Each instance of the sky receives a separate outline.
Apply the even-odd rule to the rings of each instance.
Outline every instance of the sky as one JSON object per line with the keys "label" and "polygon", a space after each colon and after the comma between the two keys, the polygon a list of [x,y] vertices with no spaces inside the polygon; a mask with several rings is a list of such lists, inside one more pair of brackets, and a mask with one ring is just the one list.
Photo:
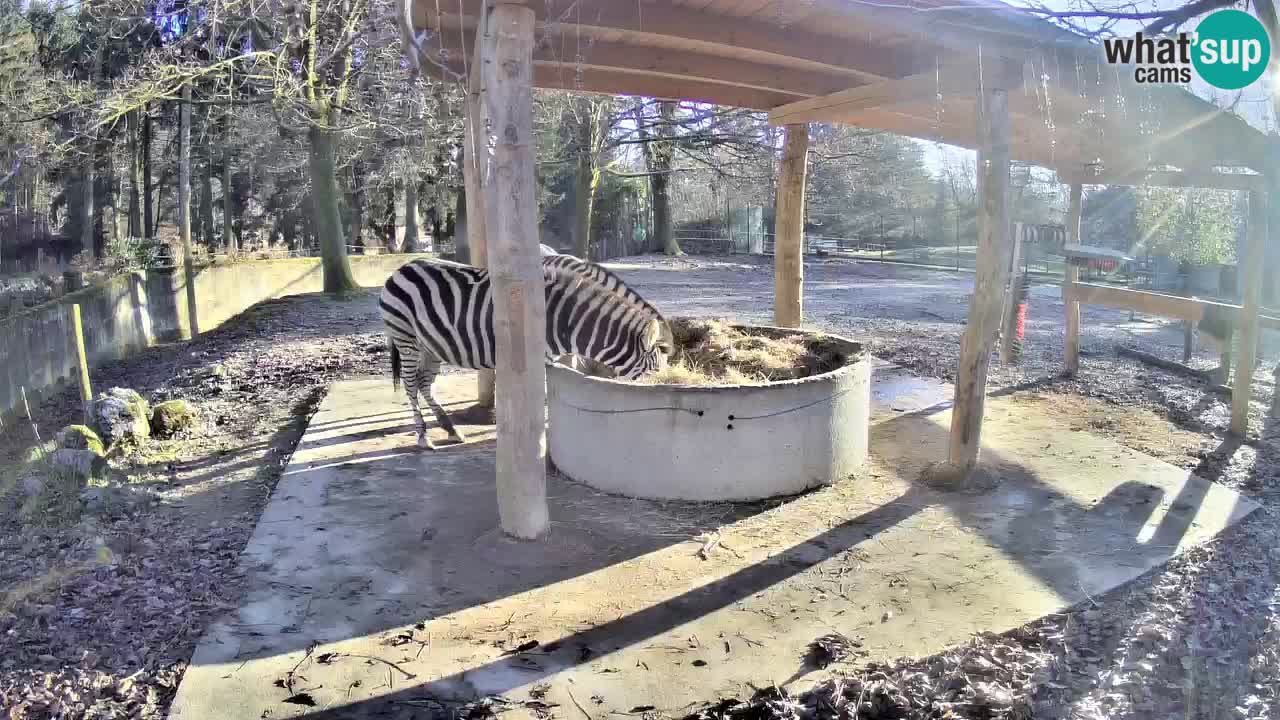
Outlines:
{"label": "sky", "polygon": [[[1234,102],[1234,111],[1251,124],[1265,131],[1275,126],[1270,95],[1265,78],[1238,92],[1227,92],[1214,89],[1202,81],[1193,72],[1193,81],[1189,87],[1194,94],[1227,108]],[[925,164],[931,172],[938,173],[948,157],[973,153],[971,151],[931,142],[919,141],[925,150]],[[1134,4],[1140,12],[1179,8],[1191,0],[1135,0]],[[1043,0],[1035,6],[1063,11],[1088,9],[1078,0]],[[1117,25],[1115,32],[1132,34],[1142,29],[1142,21],[1129,21]],[[1072,20],[1079,25],[1087,27],[1096,27],[1097,21],[1080,18]],[[1002,0],[1009,5],[1027,7],[1033,5],[1023,0]],[[1105,7],[1109,4],[1106,0],[1095,0],[1098,6]],[[1197,19],[1182,29],[1192,30]],[[1113,0],[1116,6],[1120,6],[1120,0]]]}

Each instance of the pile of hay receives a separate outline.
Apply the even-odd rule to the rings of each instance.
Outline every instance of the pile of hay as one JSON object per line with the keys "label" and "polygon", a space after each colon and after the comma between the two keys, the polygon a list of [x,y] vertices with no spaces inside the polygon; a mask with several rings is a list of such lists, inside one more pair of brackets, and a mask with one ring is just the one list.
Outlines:
{"label": "pile of hay", "polygon": [[831,371],[845,364],[846,359],[832,340],[821,335],[801,334],[779,338],[768,337],[761,333],[736,328],[729,322],[722,320],[672,319],[670,323],[675,345],[670,364],[665,370],[645,377],[638,381],[643,384],[716,385],[749,385],[798,379]]}

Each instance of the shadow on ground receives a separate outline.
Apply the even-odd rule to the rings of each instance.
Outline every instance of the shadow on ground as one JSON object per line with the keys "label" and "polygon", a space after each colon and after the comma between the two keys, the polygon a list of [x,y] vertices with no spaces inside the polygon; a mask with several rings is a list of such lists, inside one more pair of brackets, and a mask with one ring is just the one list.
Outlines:
{"label": "shadow on ground", "polygon": [[[1171,558],[1195,520],[1208,488],[1203,482],[1186,482],[1176,497],[1166,497],[1161,487],[1141,480],[1120,483],[1104,497],[1078,498],[1047,482],[1015,459],[988,448],[972,488],[942,490],[919,481],[902,495],[753,564],[663,602],[571,634],[548,647],[514,648],[502,658],[370,699],[308,714],[308,718],[413,717],[415,701],[457,699],[472,677],[487,677],[486,694],[499,694],[539,682],[598,657],[641,643],[771,588],[875,538],[927,508],[943,508],[1068,604],[1105,590]],[[519,544],[496,537],[490,530],[496,517],[489,457],[470,451],[433,466],[432,476],[416,486],[421,494],[419,510],[398,512],[383,521],[384,547],[403,546],[396,557],[375,552],[376,570],[347,578],[347,582],[383,584],[390,601],[375,613],[349,614],[347,624],[322,636],[298,634],[296,642],[270,643],[271,656],[302,649],[317,643],[373,636],[397,627],[508,598],[650,552],[674,541],[745,517],[757,508],[727,508],[714,521],[700,510],[681,527],[679,506],[609,497],[610,508],[595,519],[581,517],[575,509],[601,501],[596,492],[558,479],[552,483],[553,537],[542,545]],[[340,494],[346,511],[385,517],[389,496],[407,502],[410,486],[388,491],[387,485],[419,467],[409,454],[363,452],[352,448],[296,473],[323,475],[328,468],[344,466],[340,482],[331,476],[323,492]],[[947,429],[935,408],[875,426],[872,447],[881,460],[904,477],[921,477],[946,448]],[[368,562],[370,546],[347,546],[317,527],[306,530],[329,549],[302,562],[342,568]],[[265,656],[250,646],[221,662]],[[342,601],[340,593],[331,600],[313,596],[306,601],[302,621],[318,602]],[[654,532],[657,521],[676,531],[672,537]],[[423,538],[424,546],[396,541],[410,536]],[[635,519],[635,525],[619,526],[619,516]],[[304,538],[281,538],[281,549]],[[407,579],[419,585],[396,591]],[[279,598],[262,597],[254,602],[279,602]],[[346,419],[329,427],[353,427]]]}

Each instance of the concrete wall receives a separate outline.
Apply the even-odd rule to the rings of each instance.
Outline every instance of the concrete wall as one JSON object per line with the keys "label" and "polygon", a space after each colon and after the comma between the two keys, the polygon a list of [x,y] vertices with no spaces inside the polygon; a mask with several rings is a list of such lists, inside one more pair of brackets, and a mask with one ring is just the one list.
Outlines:
{"label": "concrete wall", "polygon": [[[159,341],[191,336],[184,272],[180,270],[125,274],[0,321],[0,413],[8,425],[14,415],[23,415],[23,389],[31,403],[74,377],[76,359],[71,333],[71,305],[80,304],[85,337],[87,360],[91,368],[129,357]],[[322,272],[319,258],[300,258],[210,265],[198,270],[195,279],[196,316],[200,332],[207,332],[262,300],[322,291]],[[351,256],[351,266],[356,282],[363,287],[379,287],[394,270],[419,255]]]}

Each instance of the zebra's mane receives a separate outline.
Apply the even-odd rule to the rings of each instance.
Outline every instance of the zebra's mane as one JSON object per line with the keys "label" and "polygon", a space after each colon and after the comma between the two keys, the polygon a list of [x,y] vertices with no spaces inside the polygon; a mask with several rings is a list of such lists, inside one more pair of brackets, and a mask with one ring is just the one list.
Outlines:
{"label": "zebra's mane", "polygon": [[[544,281],[548,286],[564,283],[576,286],[575,295],[580,299],[608,296],[649,318],[665,322],[664,317],[656,308],[628,286],[614,273],[597,264],[582,260],[572,256],[559,254],[540,257]],[[438,258],[416,259],[414,263],[444,267],[474,272],[476,277],[489,277],[488,269]]]}
{"label": "zebra's mane", "polygon": [[625,305],[646,315],[652,319],[664,320],[662,314],[653,306],[628,286],[615,274],[599,265],[566,255],[555,255],[541,258],[544,278],[548,284],[565,282],[576,284],[579,297],[607,295],[621,301]]}

